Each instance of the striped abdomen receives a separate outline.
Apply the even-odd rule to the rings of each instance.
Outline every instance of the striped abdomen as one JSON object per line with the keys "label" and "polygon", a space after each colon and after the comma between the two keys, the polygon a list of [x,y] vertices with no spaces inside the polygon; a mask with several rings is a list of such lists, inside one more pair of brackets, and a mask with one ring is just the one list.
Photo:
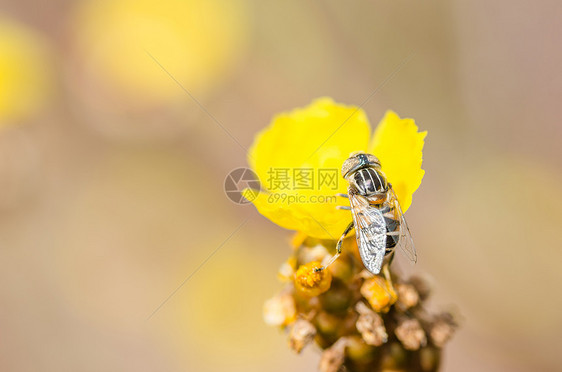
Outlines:
{"label": "striped abdomen", "polygon": [[[396,212],[395,207],[387,203],[381,204],[380,210],[382,213],[385,221],[387,234],[386,239],[386,254],[390,253],[393,249],[398,243],[400,236],[399,234],[400,230],[400,222]],[[393,233],[395,234],[388,234]]]}

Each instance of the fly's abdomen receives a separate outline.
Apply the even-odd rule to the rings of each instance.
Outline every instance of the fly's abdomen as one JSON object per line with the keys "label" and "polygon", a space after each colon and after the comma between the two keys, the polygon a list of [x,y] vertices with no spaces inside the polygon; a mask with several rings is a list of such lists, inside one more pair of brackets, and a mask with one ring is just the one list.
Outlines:
{"label": "fly's abdomen", "polygon": [[398,244],[400,236],[399,234],[400,230],[400,222],[397,215],[395,208],[388,205],[384,204],[381,209],[385,222],[386,228],[386,254],[391,253],[396,245]]}

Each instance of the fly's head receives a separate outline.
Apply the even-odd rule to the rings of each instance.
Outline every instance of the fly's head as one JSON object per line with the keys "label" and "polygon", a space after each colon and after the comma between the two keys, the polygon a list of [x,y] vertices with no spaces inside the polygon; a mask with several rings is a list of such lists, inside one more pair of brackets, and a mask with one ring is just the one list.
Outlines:
{"label": "fly's head", "polygon": [[374,155],[361,152],[354,152],[350,156],[343,164],[341,172],[343,177],[347,179],[348,176],[357,171],[361,169],[369,167],[380,168],[380,162],[378,158]]}
{"label": "fly's head", "polygon": [[389,187],[388,183],[385,176],[382,172],[380,162],[374,155],[358,152],[360,153],[353,153],[344,163],[342,167],[342,174],[356,192],[361,195],[372,197],[373,201],[380,202],[384,200]]}

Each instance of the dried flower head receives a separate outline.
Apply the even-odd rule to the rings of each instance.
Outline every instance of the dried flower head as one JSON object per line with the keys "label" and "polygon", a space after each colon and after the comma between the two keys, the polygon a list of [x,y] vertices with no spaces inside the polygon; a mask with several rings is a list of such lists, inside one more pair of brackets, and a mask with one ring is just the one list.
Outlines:
{"label": "dried flower head", "polygon": [[382,317],[369,308],[369,307],[362,302],[358,302],[356,306],[357,311],[360,315],[356,323],[356,328],[361,334],[365,342],[370,345],[379,346],[387,342],[388,338]]}
{"label": "dried flower head", "polygon": [[265,323],[272,326],[285,326],[294,322],[297,314],[295,301],[290,292],[284,291],[265,302],[263,310],[264,318]]}
{"label": "dried flower head", "polygon": [[418,350],[421,346],[425,346],[427,341],[425,333],[418,319],[402,319],[399,323],[395,330],[395,333],[397,337],[402,343],[407,350]]}
{"label": "dried flower head", "polygon": [[391,283],[383,277],[377,276],[372,277],[372,278],[365,280],[361,288],[361,293],[367,300],[373,309],[378,312],[388,312],[389,308],[398,300],[398,296]]}
{"label": "dried flower head", "polygon": [[452,337],[455,331],[458,326],[451,314],[447,313],[443,313],[438,316],[434,321],[431,327],[429,334],[432,342],[438,347],[443,347]]}
{"label": "dried flower head", "polygon": [[419,301],[419,295],[416,289],[412,284],[406,283],[399,283],[396,287],[398,294],[398,304],[401,308],[405,310],[413,307],[417,305]]}
{"label": "dried flower head", "polygon": [[294,276],[296,268],[296,259],[295,257],[291,257],[285,261],[279,268],[278,273],[278,279],[283,282],[288,282],[292,280]]}
{"label": "dried flower head", "polygon": [[349,341],[345,338],[341,338],[324,352],[320,361],[319,370],[322,372],[338,372],[343,364],[345,357],[345,349]]}
{"label": "dried flower head", "polygon": [[314,326],[307,320],[303,319],[298,319],[293,325],[290,332],[289,339],[289,347],[296,352],[300,353],[305,346],[312,342],[316,334],[316,330]]}

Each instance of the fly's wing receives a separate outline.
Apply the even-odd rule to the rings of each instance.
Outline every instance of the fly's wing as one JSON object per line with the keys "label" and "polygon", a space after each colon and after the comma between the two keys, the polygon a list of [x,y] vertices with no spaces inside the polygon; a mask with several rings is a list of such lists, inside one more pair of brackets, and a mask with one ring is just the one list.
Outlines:
{"label": "fly's wing", "polygon": [[380,210],[374,207],[370,206],[368,200],[363,196],[357,194],[349,190],[350,203],[357,237],[357,241],[359,250],[363,263],[367,270],[374,274],[378,274],[381,269],[386,249],[386,227],[385,220]]}
{"label": "fly's wing", "polygon": [[417,262],[417,256],[415,248],[411,234],[403,213],[398,200],[394,191],[391,187],[389,193],[389,200],[392,204],[397,212],[400,223],[400,235],[399,240],[397,245],[400,247],[402,252],[407,256],[409,260],[413,262]]}

